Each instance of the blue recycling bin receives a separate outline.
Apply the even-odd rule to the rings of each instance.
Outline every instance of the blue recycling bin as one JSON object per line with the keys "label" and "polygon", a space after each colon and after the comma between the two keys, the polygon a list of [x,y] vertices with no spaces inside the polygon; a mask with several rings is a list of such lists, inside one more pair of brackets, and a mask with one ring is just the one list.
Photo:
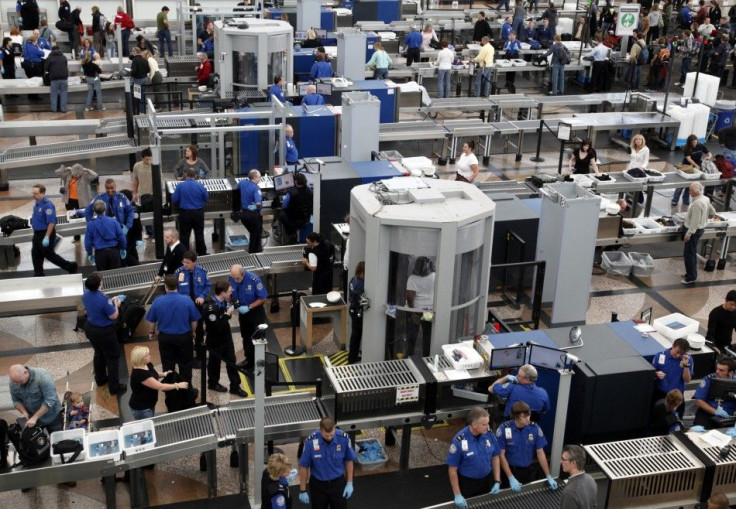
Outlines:
{"label": "blue recycling bin", "polygon": [[716,133],[722,129],[727,127],[731,127],[733,121],[734,113],[736,110],[736,101],[717,101],[713,110],[716,115],[715,127],[714,130]]}

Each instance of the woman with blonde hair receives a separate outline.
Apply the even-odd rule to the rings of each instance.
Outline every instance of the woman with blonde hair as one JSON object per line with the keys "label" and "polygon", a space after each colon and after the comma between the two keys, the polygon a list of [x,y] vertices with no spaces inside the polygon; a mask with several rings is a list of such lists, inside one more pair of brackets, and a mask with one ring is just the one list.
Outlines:
{"label": "woman with blonde hair", "polygon": [[627,170],[636,168],[647,169],[649,162],[649,154],[650,152],[646,144],[646,140],[640,133],[632,137],[630,144],[631,151],[630,156],[630,162],[628,163]]}
{"label": "woman with blonde hair", "polygon": [[[136,346],[131,350],[130,359],[132,367],[130,379],[131,394],[129,404],[133,415],[136,420],[150,418],[154,416],[159,391],[168,391],[189,388],[188,382],[180,382],[172,384],[164,384],[159,381],[159,375],[151,362],[150,351],[147,346]],[[163,372],[164,377],[171,372]]]}
{"label": "woman with blonde hair", "polygon": [[392,63],[392,60],[385,50],[380,42],[376,42],[374,45],[374,52],[370,59],[366,64],[367,67],[374,69],[374,79],[380,79],[384,80],[388,78],[389,67]]}
{"label": "woman with blonde hair", "polygon": [[261,485],[261,508],[282,507],[291,507],[289,489],[289,485],[293,479],[297,476],[297,470],[292,468],[292,464],[284,454],[277,453],[270,456],[267,465],[262,474]]}
{"label": "woman with blonde hair", "polygon": [[421,49],[427,49],[431,48],[431,42],[434,41],[439,42],[437,35],[430,23],[427,23],[424,28],[421,34],[422,38]]}

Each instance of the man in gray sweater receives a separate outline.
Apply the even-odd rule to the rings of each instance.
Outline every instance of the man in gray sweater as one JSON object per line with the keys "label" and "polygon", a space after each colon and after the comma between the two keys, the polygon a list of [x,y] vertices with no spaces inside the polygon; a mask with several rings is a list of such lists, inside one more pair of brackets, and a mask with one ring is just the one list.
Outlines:
{"label": "man in gray sweater", "polygon": [[691,201],[684,224],[685,233],[683,238],[685,242],[683,255],[686,272],[680,282],[684,285],[694,284],[697,279],[697,249],[698,243],[703,233],[709,217],[715,215],[716,211],[711,204],[709,198],[703,195],[703,185],[698,182],[693,182],[688,189],[691,197]]}
{"label": "man in gray sweater", "polygon": [[560,507],[562,509],[593,509],[598,507],[597,500],[597,485],[594,479],[588,474],[584,472],[586,457],[584,449],[577,445],[566,445],[563,449],[561,456],[561,464],[562,470],[570,475],[567,485],[562,493]]}

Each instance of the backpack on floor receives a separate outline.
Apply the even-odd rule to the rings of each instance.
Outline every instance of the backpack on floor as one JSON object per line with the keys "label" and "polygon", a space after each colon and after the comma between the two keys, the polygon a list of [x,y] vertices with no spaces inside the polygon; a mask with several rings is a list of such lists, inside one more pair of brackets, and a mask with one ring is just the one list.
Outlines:
{"label": "backpack on floor", "polygon": [[0,230],[5,237],[9,236],[16,230],[29,228],[29,221],[14,215],[6,215],[0,219]]}
{"label": "backpack on floor", "polygon": [[41,464],[50,456],[50,440],[48,434],[41,426],[23,427],[15,423],[8,426],[8,438],[13,443],[18,455],[19,462],[11,467],[21,465],[25,468],[32,468]]}

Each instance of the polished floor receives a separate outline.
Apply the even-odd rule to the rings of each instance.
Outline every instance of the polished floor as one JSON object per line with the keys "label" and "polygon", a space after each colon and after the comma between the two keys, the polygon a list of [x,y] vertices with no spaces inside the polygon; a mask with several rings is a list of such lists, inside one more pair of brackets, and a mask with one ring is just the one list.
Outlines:
{"label": "polished floor", "polygon": [[[81,392],[93,391],[92,420],[97,429],[115,426],[131,418],[127,406],[127,395],[112,398],[106,388],[91,388],[92,350],[82,332],[74,332],[75,312],[65,312],[0,318],[0,375],[7,373],[9,366],[16,363],[44,367],[52,372],[59,394],[68,389]],[[722,271],[701,272],[697,284],[687,288],[679,284],[683,270],[680,244],[675,243],[671,249],[657,249],[655,274],[645,278],[625,278],[606,274],[595,268],[592,280],[587,322],[592,324],[608,322],[614,310],[622,321],[638,316],[642,310],[653,306],[654,317],[673,312],[681,312],[697,319],[705,328],[709,311],[722,302],[725,294],[736,282],[736,269],[730,262]],[[192,457],[159,464],[146,474],[151,505],[170,504],[207,497],[206,474],[200,471],[198,458]],[[27,492],[0,492],[0,505],[17,509],[47,507],[86,509],[104,507],[104,491],[98,479],[79,482],[75,488],[47,486]],[[536,172],[557,172],[558,148],[554,145],[543,147],[544,163],[532,163],[527,152],[521,162],[515,162],[514,148],[495,148],[489,166],[482,168],[480,181],[522,179]],[[453,422],[428,430],[414,429],[410,463],[412,467],[438,465],[444,462],[449,440],[462,423]],[[13,214],[27,218],[31,211],[31,188],[34,183],[43,182],[59,210],[64,210],[58,192],[58,180],[50,174],[44,179],[12,179],[9,191],[0,193],[0,215]],[[83,112],[83,105],[78,104],[67,114],[35,112],[6,113],[5,120],[38,120],[109,117],[121,116],[119,105],[109,104],[106,112]],[[289,303],[282,300],[280,312],[267,314],[273,332],[268,347],[278,353],[291,343],[291,329],[287,324]],[[237,470],[229,467],[229,448],[218,450],[218,494],[238,493]],[[599,135],[599,159],[606,163],[606,168],[621,168],[628,159],[628,154]],[[59,254],[84,266],[88,265],[82,244],[65,237],[57,248]],[[5,277],[30,275],[30,244],[19,245],[21,253],[17,266],[2,271]],[[652,155],[653,167],[660,170],[671,169],[672,162],[678,162],[682,154],[656,149]],[[316,346],[315,351],[328,355],[336,352],[329,325],[317,325],[317,337],[326,339]],[[105,166],[104,173],[114,175],[119,189],[130,188],[130,173],[126,167],[114,168]],[[154,342],[146,341],[144,322],[134,343],[125,345],[126,358],[133,345],[150,345],[154,364],[159,364],[158,350]],[[655,195],[654,209],[661,214],[671,213],[670,193]],[[389,459],[385,467],[370,473],[398,470],[398,447],[386,447]],[[128,484],[116,483],[118,507],[129,507]],[[207,400],[222,405],[236,396],[208,391]],[[0,141],[0,147],[25,146],[29,140],[22,138],[7,138]],[[152,242],[148,241],[140,251],[141,260],[152,260],[155,256]],[[63,137],[37,137],[38,144],[72,140],[75,136]],[[296,443],[280,446],[292,459],[296,459]],[[442,178],[452,178],[454,172],[452,166],[438,169]],[[242,345],[236,327],[235,340],[238,359],[242,361]],[[366,430],[365,435],[383,439],[381,430]],[[0,417],[10,421],[18,416],[13,412],[0,412]],[[544,309],[542,328],[548,319],[549,309]],[[166,412],[162,399],[157,408],[157,412]],[[427,156],[427,146],[415,148]],[[250,458],[250,470],[260,472]],[[227,386],[226,374],[223,369],[221,382]],[[47,263],[47,274],[57,274]],[[513,317],[515,310],[506,309],[507,316]],[[194,383],[199,386],[199,373],[195,373]],[[407,144],[404,149],[410,152],[413,144]],[[236,231],[243,226],[230,226]],[[358,475],[370,474],[358,470]]]}

